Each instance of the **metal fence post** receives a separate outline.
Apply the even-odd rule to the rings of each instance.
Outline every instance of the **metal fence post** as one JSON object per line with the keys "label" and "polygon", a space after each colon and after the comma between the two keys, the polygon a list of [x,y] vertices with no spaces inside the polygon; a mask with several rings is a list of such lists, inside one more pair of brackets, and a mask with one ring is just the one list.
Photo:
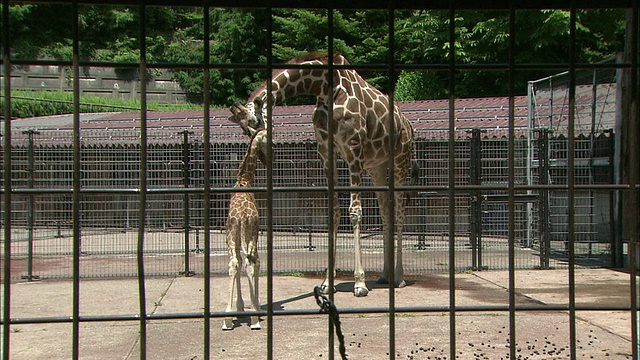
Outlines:
{"label": "metal fence post", "polygon": [[[20,277],[24,280],[31,281],[39,278],[33,275],[33,251],[35,212],[35,201],[34,194],[30,193],[26,196],[28,197],[27,208],[27,233],[28,237],[27,252],[27,275]],[[28,156],[27,171],[28,189],[34,189],[35,166],[33,136],[40,133],[39,131],[32,129],[28,129],[21,132],[28,135]]]}
{"label": "metal fence post", "polygon": [[[609,191],[609,232],[611,248],[611,265],[614,267],[624,267],[623,258],[623,245],[622,241],[618,241],[616,230],[616,212],[615,207],[617,203],[616,200],[616,195],[614,191]],[[608,136],[608,145],[606,146],[608,153],[609,166],[608,167],[608,184],[615,184],[616,179],[615,170],[615,160],[616,136],[613,129],[608,129],[604,131]]]}
{"label": "metal fence post", "polygon": [[[305,202],[307,205],[308,239],[308,243],[306,247],[309,251],[313,251],[317,248],[313,243],[314,222],[313,211],[313,202],[310,197],[307,193],[302,193],[306,198]],[[307,183],[306,185],[310,187],[315,187],[312,176],[309,172],[312,167],[310,166],[309,161],[314,152],[313,142],[308,140],[305,143],[305,148],[306,154],[305,158],[307,159],[307,166],[304,167],[305,175]]]}
{"label": "metal fence post", "polygon": [[[539,214],[540,254],[540,269],[549,269],[550,251],[550,233],[549,222],[550,218],[549,209],[549,191],[545,189],[540,190],[539,203]],[[550,129],[542,128],[533,130],[539,134],[537,142],[538,147],[539,173],[539,180],[540,185],[549,185],[549,152],[548,150]]]}
{"label": "metal fence post", "polygon": [[[478,271],[483,270],[482,259],[482,193],[478,190],[471,190],[470,195],[471,200],[470,207],[470,243],[472,250],[472,269]],[[472,135],[470,143],[470,185],[482,185],[482,180],[481,172],[482,170],[482,157],[481,130],[477,128],[469,131]]]}
{"label": "metal fence post", "polygon": [[[184,234],[184,271],[182,274],[186,276],[191,276],[196,275],[194,271],[190,270],[190,226],[191,228],[190,219],[190,197],[188,192],[185,192],[183,196],[183,212]],[[182,150],[183,154],[183,184],[185,189],[189,187],[190,181],[190,165],[191,145],[189,142],[189,134],[193,134],[195,132],[188,130],[183,130],[181,133],[183,136]]]}

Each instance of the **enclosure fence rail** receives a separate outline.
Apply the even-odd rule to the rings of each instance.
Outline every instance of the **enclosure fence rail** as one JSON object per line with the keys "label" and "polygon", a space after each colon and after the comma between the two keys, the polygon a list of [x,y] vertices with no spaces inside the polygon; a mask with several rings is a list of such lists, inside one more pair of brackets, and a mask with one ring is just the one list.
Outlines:
{"label": "enclosure fence rail", "polygon": [[[247,147],[244,137],[227,142],[212,134],[210,76],[218,70],[251,70],[269,79],[274,70],[290,66],[276,63],[274,53],[274,6],[291,7],[290,2],[274,1],[269,4],[185,2],[203,12],[203,57],[192,64],[153,64],[150,57],[149,14],[168,5],[166,1],[123,1],[139,20],[136,36],[139,47],[135,63],[81,61],[80,1],[68,2],[72,20],[71,61],[12,59],[9,9],[16,3],[2,0],[3,105],[2,213],[2,360],[13,357],[11,345],[17,337],[12,325],[59,324],[71,326],[70,353],[73,359],[83,358],[83,324],[122,323],[135,324],[137,341],[127,357],[153,358],[153,327],[169,320],[194,320],[202,329],[202,352],[206,359],[217,357],[211,349],[223,340],[212,332],[211,323],[229,316],[258,315],[267,317],[266,342],[262,350],[268,360],[277,358],[278,332],[284,318],[321,319],[329,324],[321,333],[329,359],[335,358],[335,325],[348,336],[348,324],[363,321],[364,315],[382,314],[388,359],[398,359],[399,329],[404,314],[446,316],[448,359],[460,357],[464,315],[486,313],[505,315],[509,359],[519,359],[520,314],[560,313],[567,315],[569,359],[577,359],[581,313],[615,311],[630,317],[630,357],[638,359],[637,227],[626,244],[616,242],[614,196],[632,196],[631,205],[638,208],[638,3],[633,1],[613,1],[617,8],[631,8],[631,57],[621,65],[580,64],[577,58],[580,1],[565,3],[570,39],[566,64],[518,64],[516,31],[517,11],[548,4],[534,1],[521,10],[517,2],[489,5],[452,2],[432,5],[446,20],[447,47],[454,50],[460,42],[456,21],[460,11],[482,9],[508,12],[508,59],[502,64],[465,64],[456,51],[447,52],[442,64],[401,64],[396,41],[397,15],[416,4],[355,2],[343,6],[379,10],[387,23],[386,59],[384,64],[320,65],[310,68],[324,71],[331,85],[338,70],[349,69],[384,73],[388,78],[389,120],[393,119],[396,72],[434,70],[447,78],[446,131],[415,131],[414,159],[430,171],[418,183],[400,186],[392,175],[385,186],[373,186],[368,179],[359,186],[349,186],[348,164],[335,158],[334,97],[328,96],[328,168],[325,173],[313,140],[290,141],[274,127],[273,98],[267,95],[267,163],[254,187],[242,190],[255,194],[266,233],[260,234],[266,261],[266,307],[252,312],[225,312],[216,310],[211,302],[222,296],[212,291],[212,278],[227,271],[225,236],[225,213],[238,166]],[[330,314],[314,309],[276,308],[273,279],[278,272],[326,273],[329,291],[335,287],[334,269],[338,258],[349,254],[353,246],[348,219],[334,217],[334,206],[349,204],[349,193],[358,193],[362,204],[362,247],[371,254],[384,253],[390,269],[387,299],[379,306],[340,307],[331,291],[326,298],[337,306]],[[12,66],[44,63],[72,67],[73,117],[71,129],[20,129],[11,116]],[[141,106],[131,128],[94,129],[82,122],[79,79],[82,66],[123,67],[137,71]],[[201,125],[195,127],[154,127],[147,108],[149,69],[192,67],[204,75]],[[479,128],[472,128],[466,136],[456,125],[460,71],[508,71],[507,137],[487,138]],[[212,11],[227,6],[264,10],[267,53],[263,63],[213,63]],[[616,139],[615,132],[598,126],[607,113],[596,98],[609,96],[597,83],[585,92],[591,95],[588,126],[583,129],[578,105],[579,73],[609,66],[629,70],[633,105],[630,138]],[[577,302],[576,268],[623,263],[627,251],[630,300],[623,305],[599,306]],[[71,278],[70,316],[37,314],[17,318],[12,312],[16,282]],[[85,315],[81,290],[89,277],[133,277],[136,287],[136,312],[121,314]],[[427,301],[411,306],[398,306],[401,290],[395,288],[394,265],[400,256],[415,261],[406,267],[415,273],[442,272],[448,298],[440,305]],[[149,309],[151,276],[166,275],[181,279],[202,274],[202,291],[195,294],[197,310],[181,312],[158,312]],[[518,303],[517,269],[566,269],[567,304]],[[496,304],[461,304],[461,272],[504,269],[508,277],[506,301]],[[548,105],[528,100],[539,112],[531,111],[528,120],[541,126],[524,130],[516,125],[516,72],[530,69],[547,70],[569,69],[564,74],[538,82],[530,94],[550,92]],[[406,210],[405,254],[394,252],[394,242],[381,243],[384,234],[393,238],[397,219],[392,216],[389,228],[383,228],[374,193],[384,193],[390,198],[389,214],[395,214],[395,192],[411,193]],[[319,7],[326,22],[326,42],[330,60],[336,51],[338,14],[334,4],[300,4]],[[612,146],[630,146],[630,178],[614,182]],[[390,126],[388,173],[393,174],[398,130]],[[566,106],[557,104],[556,86],[566,78]],[[91,268],[104,260],[122,267]],[[378,268],[378,258],[366,264],[367,271]],[[338,313],[354,316],[336,323]],[[273,93],[274,82],[266,81],[267,93]],[[594,71],[587,76],[594,84],[598,81]],[[347,259],[345,269],[356,267]],[[297,262],[299,256],[314,259]]]}

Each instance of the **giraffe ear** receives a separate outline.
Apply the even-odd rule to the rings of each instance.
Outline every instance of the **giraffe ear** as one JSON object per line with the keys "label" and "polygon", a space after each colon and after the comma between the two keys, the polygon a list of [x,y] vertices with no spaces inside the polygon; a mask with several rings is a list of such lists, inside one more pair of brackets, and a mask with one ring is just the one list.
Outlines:
{"label": "giraffe ear", "polygon": [[257,119],[259,123],[258,127],[263,128],[265,125],[265,123],[262,112],[262,106],[263,102],[261,99],[257,98],[254,101],[254,108],[256,119]]}
{"label": "giraffe ear", "polygon": [[[241,105],[237,102],[236,102],[229,108],[230,112],[235,116],[241,111]],[[236,119],[231,119],[232,121]]]}

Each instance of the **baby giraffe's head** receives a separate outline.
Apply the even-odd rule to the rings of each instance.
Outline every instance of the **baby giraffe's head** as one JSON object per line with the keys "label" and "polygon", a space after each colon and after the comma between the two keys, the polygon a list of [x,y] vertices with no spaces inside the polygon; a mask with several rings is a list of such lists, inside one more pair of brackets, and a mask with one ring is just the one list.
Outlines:
{"label": "baby giraffe's head", "polygon": [[266,128],[266,126],[262,112],[262,101],[258,99],[253,100],[244,105],[237,103],[234,104],[229,108],[233,115],[229,117],[229,120],[239,125],[247,136],[252,137],[260,130]]}

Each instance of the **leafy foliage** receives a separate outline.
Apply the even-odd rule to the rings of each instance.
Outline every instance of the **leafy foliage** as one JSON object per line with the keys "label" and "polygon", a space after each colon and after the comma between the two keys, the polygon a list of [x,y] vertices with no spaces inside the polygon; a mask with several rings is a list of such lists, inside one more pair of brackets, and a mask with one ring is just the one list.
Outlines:
{"label": "leafy foliage", "polygon": [[[407,100],[448,97],[452,89],[456,97],[472,97],[507,95],[511,75],[516,85],[516,93],[524,93],[528,80],[550,75],[549,71],[520,71],[511,73],[493,68],[457,71],[452,88],[447,70],[452,55],[456,64],[508,64],[510,60],[509,13],[497,11],[461,11],[455,13],[454,24],[455,41],[449,41],[451,15],[446,11],[407,10],[395,12],[395,19],[390,23],[388,11],[345,10],[334,12],[333,45],[334,51],[343,53],[353,64],[385,63],[389,57],[389,25],[394,25],[394,60],[402,64],[426,64],[428,68],[420,71],[404,71],[398,75],[395,90],[396,98]],[[222,105],[245,99],[267,75],[260,64],[265,64],[270,45],[274,60],[283,62],[306,51],[325,51],[329,48],[327,10],[275,9],[271,19],[265,10],[212,8],[209,14],[211,39],[204,39],[203,8],[175,7],[146,7],[146,62],[159,67],[164,63],[185,64],[184,69],[173,69],[173,76],[188,93],[191,102],[202,103],[205,72],[197,66],[203,64],[206,56],[213,65],[209,71],[211,103]],[[138,78],[136,65],[140,58],[140,15],[137,7],[80,5],[78,18],[80,55],[84,59],[124,63],[118,72],[123,79],[134,80]],[[14,58],[31,59],[45,56],[65,60],[72,58],[73,17],[70,5],[45,3],[10,6],[11,44]],[[515,64],[565,64],[569,62],[570,14],[562,10],[532,10],[516,12],[513,57]],[[623,10],[577,10],[575,62],[596,62],[612,56],[623,50],[625,26]],[[385,92],[389,86],[388,72],[371,70],[360,72],[374,85]],[[272,45],[267,43],[267,25],[270,20],[272,25]],[[205,55],[204,40],[209,41],[210,53]],[[227,65],[232,63],[245,65],[233,68]]]}

